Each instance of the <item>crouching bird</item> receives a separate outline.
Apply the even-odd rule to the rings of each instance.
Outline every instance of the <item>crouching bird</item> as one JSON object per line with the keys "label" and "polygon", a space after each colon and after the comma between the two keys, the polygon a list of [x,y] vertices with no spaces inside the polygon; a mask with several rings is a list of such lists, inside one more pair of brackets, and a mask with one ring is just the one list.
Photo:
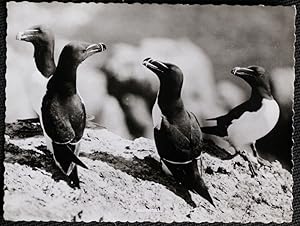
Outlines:
{"label": "crouching bird", "polygon": [[[233,146],[236,151],[235,155],[240,154],[249,164],[249,166],[252,176],[256,176],[257,174],[252,163],[251,158],[256,157],[258,162],[261,164],[265,164],[264,160],[258,156],[255,144],[256,140],[260,139],[269,133],[275,126],[279,118],[280,110],[278,105],[271,93],[270,84],[268,78],[265,73],[265,69],[259,66],[251,66],[247,67],[234,67],[230,73],[243,79],[250,85],[252,90],[250,98],[245,102],[232,109],[229,113],[215,118],[207,119],[208,120],[212,120],[216,122],[216,126],[206,127],[201,128],[202,132],[223,137]],[[250,146],[253,152],[253,155],[249,155],[244,149]]]}
{"label": "crouching bird", "polygon": [[177,182],[178,182],[186,188],[200,195],[214,205],[213,201],[208,191],[208,189],[200,175],[198,167],[198,158],[200,157],[202,146],[202,136],[199,124],[194,114],[185,109],[181,96],[181,92],[183,81],[183,74],[179,67],[175,65],[147,58],[143,61],[143,65],[156,74],[160,82],[160,87],[158,92],[156,101],[153,107],[152,115],[154,126],[154,137],[157,150],[162,162],[171,173]]}
{"label": "crouching bird", "polygon": [[33,73],[26,78],[24,82],[25,87],[28,94],[28,97],[34,111],[40,118],[41,114],[41,109],[42,99],[46,92],[46,88],[48,80],[53,74],[56,68],[54,57],[54,48],[55,42],[54,35],[51,29],[45,25],[35,25],[17,34],[16,39],[22,41],[28,42],[33,44],[34,50],[34,59],[36,67],[32,69]]}
{"label": "crouching bird", "polygon": [[82,42],[71,42],[64,47],[60,55],[57,67],[53,75],[50,79],[47,85],[47,90],[42,102],[42,107],[41,111],[42,115],[42,126],[45,132],[46,139],[49,147],[50,146],[53,153],[54,160],[63,173],[69,177],[73,186],[79,187],[79,181],[76,164],[87,169],[87,166],[78,158],[79,152],[80,141],[82,137],[86,123],[86,115],[84,103],[78,93],[76,85],[77,69],[80,63],[84,61],[87,58],[106,49],[105,44],[93,44]]}

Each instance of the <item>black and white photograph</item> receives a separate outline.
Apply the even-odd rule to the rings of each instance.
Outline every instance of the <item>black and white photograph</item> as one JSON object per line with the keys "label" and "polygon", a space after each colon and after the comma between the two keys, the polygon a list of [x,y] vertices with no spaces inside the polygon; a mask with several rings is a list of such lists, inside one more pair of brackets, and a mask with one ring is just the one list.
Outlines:
{"label": "black and white photograph", "polygon": [[293,214],[293,154],[293,127],[295,16],[296,8],[291,6],[268,6],[153,4],[26,2],[7,2],[6,71],[6,95],[4,179],[4,219],[10,221],[101,222],[232,222],[247,223],[251,222],[276,223],[291,222]]}

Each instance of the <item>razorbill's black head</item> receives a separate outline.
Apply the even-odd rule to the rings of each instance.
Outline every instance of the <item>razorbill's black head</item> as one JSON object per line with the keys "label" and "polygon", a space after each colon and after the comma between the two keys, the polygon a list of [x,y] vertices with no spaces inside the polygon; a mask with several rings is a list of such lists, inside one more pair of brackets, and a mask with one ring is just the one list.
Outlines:
{"label": "razorbill's black head", "polygon": [[85,42],[71,42],[65,46],[62,51],[59,59],[59,63],[62,64],[62,63],[67,66],[77,67],[79,64],[89,57],[95,54],[96,53],[104,51],[106,48],[105,44],[101,43],[93,44]]}
{"label": "razorbill's black head", "polygon": [[19,32],[16,37],[17,40],[30,42],[34,45],[41,46],[45,45],[49,45],[50,44],[53,48],[54,46],[54,35],[52,31],[48,26],[44,25],[36,25],[29,28],[22,32]]}
{"label": "razorbill's black head", "polygon": [[231,72],[232,74],[241,78],[245,80],[251,87],[253,92],[256,92],[261,95],[261,97],[267,98],[269,99],[272,97],[271,92],[269,80],[267,76],[265,74],[265,70],[263,67],[252,65],[254,66],[244,67],[237,67],[233,68]]}
{"label": "razorbill's black head", "polygon": [[33,44],[34,48],[34,56],[36,64],[36,66],[40,72],[44,77],[48,78],[54,73],[56,66],[54,60],[54,52],[55,40],[54,35],[52,31],[48,26],[44,25],[36,25],[29,28],[24,31],[18,33],[16,37],[17,40],[29,42]]}
{"label": "razorbill's black head", "polygon": [[76,93],[76,75],[78,66],[86,59],[91,56],[97,53],[104,51],[106,48],[105,44],[101,43],[91,44],[92,43],[73,41],[66,45],[63,49],[60,55],[57,67],[53,77],[49,81],[47,86],[48,90],[51,89],[55,89],[60,92],[65,92]]}
{"label": "razorbill's black head", "polygon": [[166,91],[166,96],[170,99],[175,99],[180,98],[183,81],[183,74],[181,70],[178,66],[169,63],[165,63],[151,58],[147,58],[143,61],[143,65],[156,74],[160,81],[160,92],[165,91]]}

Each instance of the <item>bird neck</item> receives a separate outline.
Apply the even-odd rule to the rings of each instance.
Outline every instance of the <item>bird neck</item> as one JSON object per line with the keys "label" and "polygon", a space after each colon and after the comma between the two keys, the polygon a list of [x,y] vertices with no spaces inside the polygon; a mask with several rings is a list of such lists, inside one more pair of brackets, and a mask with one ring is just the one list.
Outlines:
{"label": "bird neck", "polygon": [[256,88],[252,88],[251,98],[254,99],[259,99],[259,100],[264,98],[267,99],[273,99],[273,97],[271,93],[271,90],[265,87],[254,87]]}
{"label": "bird neck", "polygon": [[161,110],[163,115],[167,117],[169,119],[171,119],[175,117],[179,114],[184,110],[184,105],[180,95],[180,93],[175,95],[174,93],[170,92],[170,90],[168,89],[162,89],[162,86],[158,94],[158,103],[159,107]]}
{"label": "bird neck", "polygon": [[54,73],[56,66],[55,67],[54,56],[54,47],[53,45],[43,46],[39,46],[35,45],[34,56],[36,65],[38,69],[44,77],[49,78]]}
{"label": "bird neck", "polygon": [[64,95],[73,95],[77,93],[76,84],[77,70],[78,64],[74,64],[71,62],[67,60],[60,59],[57,66],[56,70],[53,76],[50,80],[47,87],[49,89],[54,89],[58,92],[60,92]]}

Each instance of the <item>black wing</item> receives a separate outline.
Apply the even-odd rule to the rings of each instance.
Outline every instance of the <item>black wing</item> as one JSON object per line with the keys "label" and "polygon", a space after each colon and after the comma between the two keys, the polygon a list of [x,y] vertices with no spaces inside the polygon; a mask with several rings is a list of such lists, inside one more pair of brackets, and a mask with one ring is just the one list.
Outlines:
{"label": "black wing", "polygon": [[189,117],[188,122],[190,130],[188,134],[189,135],[185,135],[176,125],[170,124],[168,120],[163,116],[160,130],[154,128],[154,134],[155,140],[159,155],[163,158],[174,161],[182,162],[191,160],[198,156],[201,152],[201,137],[202,139],[200,127],[194,115],[188,113]]}
{"label": "black wing", "polygon": [[71,115],[74,117],[70,117],[70,122],[73,129],[75,133],[75,139],[71,142],[77,142],[82,138],[86,124],[86,113],[84,104],[82,103],[80,99],[79,100],[77,103],[77,107],[74,109],[73,107],[72,111],[76,113]]}
{"label": "black wing", "polygon": [[196,157],[197,157],[201,154],[202,146],[202,136],[200,126],[196,116],[192,113],[187,112],[188,116],[184,124],[190,129],[188,134],[185,135],[179,128],[175,125],[170,124],[167,119],[163,116],[160,130],[154,128],[154,133],[156,145],[160,156],[165,159],[177,162],[191,161],[184,164],[174,164],[168,161],[163,161],[172,174],[177,181],[182,184],[188,189],[193,191],[197,193],[214,205],[213,201],[204,182],[199,173]]}
{"label": "black wing", "polygon": [[65,112],[65,109],[61,108],[61,105],[59,101],[56,96],[52,96],[47,93],[43,99],[42,106],[42,116],[43,126],[46,133],[52,140],[53,142],[60,143],[67,143],[72,141],[75,137],[75,133],[70,122],[69,117]]}
{"label": "black wing", "polygon": [[188,112],[190,118],[191,128],[191,146],[193,150],[195,156],[198,157],[201,153],[203,146],[202,138],[202,134],[200,124],[197,118],[193,112]]}
{"label": "black wing", "polygon": [[241,115],[245,113],[246,112],[250,112],[257,111],[262,105],[261,101],[252,99],[249,100],[241,104],[234,108],[229,112],[225,115],[214,118],[208,119],[206,120],[216,120],[217,122],[218,127],[222,127],[227,129],[227,127],[231,124],[234,119],[237,119],[241,117]]}
{"label": "black wing", "polygon": [[53,142],[62,143],[73,143],[78,142],[81,138],[83,134],[85,126],[86,120],[86,116],[84,106],[79,97],[72,98],[71,100],[64,101],[62,102],[56,95],[46,94],[43,100],[42,107],[42,115],[43,125],[47,135],[51,138]]}

